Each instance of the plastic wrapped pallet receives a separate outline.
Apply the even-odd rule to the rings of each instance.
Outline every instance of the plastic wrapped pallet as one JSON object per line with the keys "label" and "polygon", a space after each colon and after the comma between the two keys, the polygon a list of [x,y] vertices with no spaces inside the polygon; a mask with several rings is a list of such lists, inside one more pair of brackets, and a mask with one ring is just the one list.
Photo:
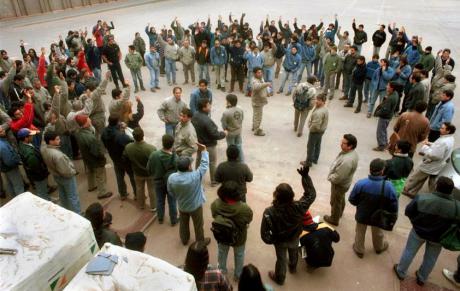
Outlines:
{"label": "plastic wrapped pallet", "polygon": [[86,273],[86,266],[82,268],[65,289],[65,291],[73,291],[86,290],[123,291],[134,290],[138,291],[147,290],[164,291],[168,290],[187,291],[193,291],[197,290],[193,276],[170,264],[162,260],[146,254],[130,250],[107,243],[101,248],[101,252],[118,256],[118,262],[110,276],[96,275],[90,275]]}
{"label": "plastic wrapped pallet", "polygon": [[89,221],[80,216],[57,205],[42,199],[30,193],[26,192],[14,198],[0,209],[0,247],[17,249],[17,255],[0,255],[0,290],[62,290],[65,286],[94,255],[99,250]]}

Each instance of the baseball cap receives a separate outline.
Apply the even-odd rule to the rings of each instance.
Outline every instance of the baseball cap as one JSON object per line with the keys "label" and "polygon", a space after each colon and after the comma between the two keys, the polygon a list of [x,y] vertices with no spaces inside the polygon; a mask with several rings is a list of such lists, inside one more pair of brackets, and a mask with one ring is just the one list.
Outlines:
{"label": "baseball cap", "polygon": [[24,138],[30,135],[35,135],[37,132],[33,130],[31,130],[27,128],[23,128],[18,131],[17,136],[19,138]]}

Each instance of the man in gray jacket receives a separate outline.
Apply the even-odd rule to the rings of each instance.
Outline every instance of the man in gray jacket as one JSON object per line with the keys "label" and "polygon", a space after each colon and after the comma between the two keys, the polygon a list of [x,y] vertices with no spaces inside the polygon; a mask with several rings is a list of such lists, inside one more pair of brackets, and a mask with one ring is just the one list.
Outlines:
{"label": "man in gray jacket", "polygon": [[316,96],[316,103],[309,120],[309,133],[307,145],[307,157],[305,162],[301,162],[302,165],[306,165],[310,168],[313,164],[317,164],[320,154],[322,137],[327,127],[328,123],[328,110],[325,106],[327,95],[323,93]]}
{"label": "man in gray jacket", "polygon": [[263,78],[263,73],[261,68],[256,68],[252,71],[254,72],[254,77],[252,85],[253,92],[252,96],[253,118],[253,123],[252,130],[256,136],[264,136],[265,134],[263,130],[260,127],[262,121],[263,113],[263,106],[267,105],[268,88],[271,88],[272,86],[270,82],[265,82]]}
{"label": "man in gray jacket", "polygon": [[244,162],[244,158],[242,148],[242,139],[241,134],[242,124],[244,116],[243,110],[239,107],[237,105],[238,100],[236,95],[232,94],[228,94],[226,97],[227,104],[227,108],[224,112],[221,119],[222,128],[228,132],[227,137],[226,135],[227,146],[236,145],[239,150],[239,160]]}
{"label": "man in gray jacket", "polygon": [[60,145],[60,138],[55,132],[49,131],[44,134],[44,138],[46,145],[41,147],[41,153],[44,161],[49,171],[53,176],[58,186],[58,189],[60,201],[63,207],[79,214],[81,213],[79,196],[77,191],[76,174],[76,170],[72,161],[59,149]]}
{"label": "man in gray jacket", "polygon": [[175,139],[173,148],[178,156],[186,156],[191,157],[197,150],[197,142],[198,142],[196,133],[195,129],[191,123],[191,119],[193,115],[190,109],[184,108],[180,114],[180,121],[177,125],[175,131]]}
{"label": "man in gray jacket", "polygon": [[168,98],[163,102],[161,106],[157,111],[159,117],[165,124],[165,132],[170,135],[174,137],[176,127],[179,122],[180,114],[184,108],[187,108],[187,105],[181,100],[182,88],[180,87],[173,87],[173,96]]}
{"label": "man in gray jacket", "polygon": [[190,46],[190,44],[189,40],[184,40],[183,42],[183,46],[178,50],[179,59],[183,66],[184,77],[185,81],[184,84],[188,84],[189,80],[189,72],[191,79],[192,85],[194,85],[195,81],[195,73],[194,69],[195,59],[196,52],[194,47]]}
{"label": "man in gray jacket", "polygon": [[332,164],[327,178],[331,183],[331,197],[330,201],[331,207],[331,215],[326,215],[322,218],[328,223],[337,226],[339,225],[339,221],[342,216],[345,206],[345,195],[350,186],[358,164],[358,155],[355,150],[357,144],[357,140],[355,136],[351,134],[345,134],[341,141],[341,151]]}

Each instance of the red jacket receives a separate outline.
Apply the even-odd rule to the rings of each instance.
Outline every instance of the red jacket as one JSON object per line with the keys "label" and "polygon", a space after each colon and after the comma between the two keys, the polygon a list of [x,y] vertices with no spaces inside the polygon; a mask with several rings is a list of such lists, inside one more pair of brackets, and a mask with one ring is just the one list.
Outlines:
{"label": "red jacket", "polygon": [[32,124],[34,117],[34,113],[33,104],[28,102],[24,104],[24,110],[23,117],[19,119],[13,120],[10,122],[10,126],[11,130],[15,133],[19,131],[20,129],[24,128],[28,128],[32,130],[37,130],[37,128]]}
{"label": "red jacket", "polygon": [[79,50],[78,56],[77,67],[80,72],[82,69],[86,69],[92,76],[92,73],[86,61],[85,53],[82,49],[80,52]]}
{"label": "red jacket", "polygon": [[37,71],[38,77],[40,81],[42,86],[47,87],[47,83],[45,78],[47,69],[46,68],[46,62],[44,54],[39,57],[39,61]]}

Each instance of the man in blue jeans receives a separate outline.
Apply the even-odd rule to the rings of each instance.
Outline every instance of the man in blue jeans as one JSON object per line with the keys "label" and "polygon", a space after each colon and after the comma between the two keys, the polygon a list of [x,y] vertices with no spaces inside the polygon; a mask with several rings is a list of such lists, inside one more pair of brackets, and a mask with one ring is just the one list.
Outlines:
{"label": "man in blue jeans", "polygon": [[150,75],[150,91],[152,92],[156,92],[156,89],[160,89],[159,85],[160,65],[160,56],[156,49],[157,48],[153,45],[150,46],[150,51],[145,54],[144,57],[145,63],[149,71]]}
{"label": "man in blue jeans", "polygon": [[404,280],[407,275],[408,269],[418,251],[423,244],[426,244],[425,251],[422,264],[415,274],[418,285],[424,285],[436,263],[438,257],[442,249],[440,242],[440,238],[456,221],[456,212],[460,207],[460,203],[457,203],[452,196],[452,191],[454,187],[453,181],[449,178],[443,176],[438,179],[435,192],[430,194],[417,195],[406,208],[405,213],[409,218],[413,227],[410,233],[404,250],[401,256],[399,264],[395,264],[393,268],[396,275],[400,280]]}
{"label": "man in blue jeans", "polygon": [[60,201],[63,207],[76,213],[80,214],[81,212],[79,196],[77,192],[76,173],[75,167],[72,161],[59,149],[60,145],[60,137],[54,131],[47,131],[44,135],[46,146],[42,146],[41,151],[42,156],[45,163],[48,168],[49,172],[53,175],[58,187]]}
{"label": "man in blue jeans", "polygon": [[169,213],[171,226],[176,225],[178,221],[177,214],[177,200],[167,191],[167,180],[170,174],[176,172],[176,164],[177,156],[173,151],[174,137],[166,133],[162,138],[162,149],[152,152],[147,163],[147,168],[150,174],[153,176],[155,187],[157,203],[157,208],[158,222],[163,225],[164,218],[166,197],[167,198],[169,207]]}

